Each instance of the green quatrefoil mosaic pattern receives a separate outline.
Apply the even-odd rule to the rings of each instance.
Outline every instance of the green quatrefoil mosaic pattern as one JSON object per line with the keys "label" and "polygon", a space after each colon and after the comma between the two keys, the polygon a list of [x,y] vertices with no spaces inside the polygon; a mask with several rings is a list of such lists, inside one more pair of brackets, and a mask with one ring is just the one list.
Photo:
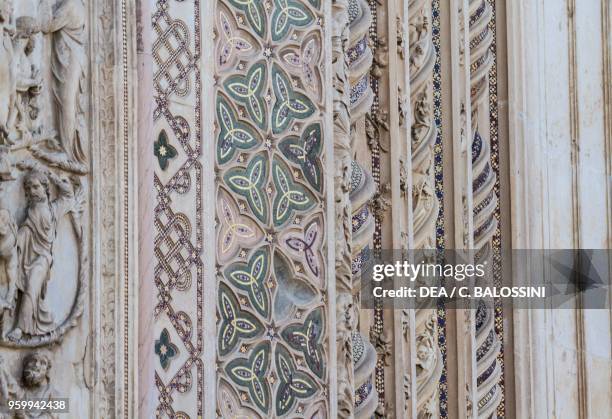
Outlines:
{"label": "green quatrefoil mosaic pattern", "polygon": [[314,114],[315,108],[311,100],[305,95],[294,90],[290,79],[282,69],[277,65],[273,65],[272,72],[272,82],[276,100],[272,112],[272,127],[273,133],[278,134],[286,130],[292,121],[298,119],[305,119]]}
{"label": "green quatrefoil mosaic pattern", "polygon": [[168,168],[169,160],[175,158],[178,154],[176,148],[172,146],[169,142],[168,137],[165,130],[161,130],[157,141],[154,142],[154,155],[157,157],[160,168],[165,171]]}
{"label": "green quatrefoil mosaic pattern", "polygon": [[164,370],[167,370],[170,365],[171,360],[178,355],[179,350],[177,346],[170,341],[170,336],[168,331],[165,327],[161,333],[160,337],[155,343],[155,351],[156,355],[158,355],[161,365]]}
{"label": "green quatrefoil mosaic pattern", "polygon": [[267,182],[268,175],[267,164],[267,158],[261,154],[253,158],[246,168],[242,168],[238,167],[230,169],[224,176],[224,180],[232,191],[246,198],[250,208],[255,216],[263,223],[267,223],[268,217],[268,200],[264,188]]}
{"label": "green quatrefoil mosaic pattern", "polygon": [[268,318],[270,313],[270,299],[267,292],[265,282],[269,273],[270,256],[268,248],[262,248],[254,253],[248,263],[237,262],[231,265],[225,272],[225,277],[236,287],[241,290],[246,292],[250,303],[263,317]]}
{"label": "green quatrefoil mosaic pattern", "polygon": [[262,324],[253,314],[241,309],[238,300],[231,290],[225,284],[221,283],[219,287],[218,305],[221,317],[221,324],[219,330],[219,339],[218,346],[220,355],[226,355],[233,350],[241,339],[251,339],[263,334],[264,328]]}
{"label": "green quatrefoil mosaic pattern", "polygon": [[[321,116],[326,110],[319,106],[321,87],[315,83],[323,76],[321,0],[217,0],[217,34],[215,51],[218,71],[216,77],[215,130],[217,183],[217,264],[218,268],[217,321],[219,375],[232,387],[244,409],[257,411],[257,418],[303,416],[309,405],[324,405],[325,396],[323,390],[328,380],[327,355],[326,308],[319,303],[325,298],[325,214],[323,210],[326,183],[323,178],[324,136]],[[317,78],[303,75],[306,64],[309,70],[317,68]],[[291,60],[287,61],[287,50],[292,53]]]}
{"label": "green quatrefoil mosaic pattern", "polygon": [[234,100],[245,105],[250,117],[261,129],[265,129],[267,125],[265,107],[265,102],[262,94],[266,88],[267,80],[267,72],[265,62],[260,62],[252,67],[249,71],[246,76],[236,75],[230,77],[225,81],[224,86],[226,90]]}
{"label": "green quatrefoil mosaic pattern", "polygon": [[228,0],[231,5],[244,12],[251,27],[254,30],[256,34],[263,38],[265,34],[266,22],[266,14],[264,8],[264,2],[261,0]]}
{"label": "green quatrefoil mosaic pattern", "polygon": [[298,1],[292,0],[274,0],[274,9],[271,20],[271,26],[272,40],[277,42],[285,38],[292,26],[300,28],[310,25],[314,20],[314,15]]}
{"label": "green quatrefoil mosaic pattern", "polygon": [[306,127],[301,137],[293,136],[288,137],[280,142],[279,149],[289,161],[300,166],[306,179],[313,188],[318,192],[322,192],[322,174],[320,157],[322,148],[322,136],[321,125],[317,122]]}
{"label": "green quatrefoil mosaic pattern", "polygon": [[276,195],[273,204],[273,218],[275,226],[281,226],[289,219],[294,216],[296,211],[304,212],[312,208],[317,204],[314,195],[306,188],[299,183],[295,182],[287,166],[279,158],[274,158],[272,166],[272,173],[276,191]]}
{"label": "green quatrefoil mosaic pattern", "polygon": [[278,388],[275,399],[276,403],[276,412],[278,416],[282,416],[291,411],[298,399],[306,399],[314,395],[318,388],[314,379],[308,374],[297,369],[295,362],[287,349],[279,343],[276,347],[275,360],[276,369],[279,375],[280,382]]}
{"label": "green quatrefoil mosaic pattern", "polygon": [[267,378],[270,365],[270,342],[263,342],[255,347],[248,358],[238,358],[229,362],[225,369],[229,377],[240,386],[247,388],[250,396],[255,405],[263,411],[268,411],[270,400],[270,390]]}
{"label": "green quatrefoil mosaic pattern", "polygon": [[324,378],[324,361],[322,349],[322,341],[324,334],[324,327],[323,310],[319,308],[311,312],[306,318],[303,324],[294,324],[290,325],[281,332],[281,335],[292,349],[302,352],[310,370],[320,378]]}
{"label": "green quatrefoil mosaic pattern", "polygon": [[261,138],[256,129],[249,124],[239,120],[236,113],[230,104],[221,95],[217,99],[217,119],[220,129],[217,145],[217,159],[220,164],[224,164],[232,160],[237,150],[247,150],[252,148],[262,142]]}

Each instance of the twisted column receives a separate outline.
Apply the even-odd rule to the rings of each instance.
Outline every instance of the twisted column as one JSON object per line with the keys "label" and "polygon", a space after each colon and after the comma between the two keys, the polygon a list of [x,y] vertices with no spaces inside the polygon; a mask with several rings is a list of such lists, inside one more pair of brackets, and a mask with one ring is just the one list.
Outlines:
{"label": "twisted column", "polygon": [[[349,0],[349,44],[346,54],[349,68],[351,133],[351,147],[354,155],[356,149],[367,141],[365,134],[360,134],[355,128],[356,124],[362,120],[371,107],[373,98],[370,80],[370,71],[372,64],[372,52],[369,45],[369,30],[371,23],[371,14],[366,0]],[[352,210],[352,258],[353,292],[358,302],[361,287],[360,274],[362,263],[369,258],[375,225],[375,221],[370,209],[370,203],[376,191],[376,186],[371,174],[354,159],[351,166],[351,191],[349,197]],[[353,343],[355,418],[371,418],[378,406],[378,397],[374,384],[377,355],[374,347],[365,336],[355,330],[353,334]]]}
{"label": "twisted column", "polygon": [[[435,193],[434,146],[437,136],[437,127],[435,123],[434,112],[433,79],[436,54],[432,36],[432,0],[414,0],[409,3],[410,16],[409,23],[409,61],[413,123],[411,129],[411,138],[413,183],[412,187],[414,227],[414,249],[436,249],[436,223],[439,213],[439,204]],[[424,308],[416,310],[416,336],[417,410],[419,419],[438,416],[437,389],[443,366],[441,353],[438,345],[435,309]]]}
{"label": "twisted column", "polygon": [[[491,50],[493,35],[489,28],[492,16],[492,9],[487,0],[470,0],[469,32],[471,63],[470,74],[472,110],[471,120],[474,136],[472,144],[473,194],[474,210],[474,245],[476,252],[476,263],[487,262],[489,283],[492,284],[493,253],[492,240],[498,225],[495,215],[497,204],[497,198],[495,190],[496,175],[491,165],[491,148],[489,134],[489,73],[494,62]],[[497,360],[501,346],[495,330],[494,299],[483,299],[479,303],[476,314],[476,343],[478,418],[496,417],[496,411],[501,401],[501,391],[499,384],[502,369]]]}

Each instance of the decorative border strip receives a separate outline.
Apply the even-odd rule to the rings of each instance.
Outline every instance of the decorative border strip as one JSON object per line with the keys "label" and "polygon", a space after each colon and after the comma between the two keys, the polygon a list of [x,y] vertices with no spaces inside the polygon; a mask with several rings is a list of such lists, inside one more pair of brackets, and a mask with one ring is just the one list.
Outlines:
{"label": "decorative border strip", "polygon": [[[434,147],[435,188],[436,196],[439,201],[439,212],[436,224],[436,248],[441,251],[445,249],[444,195],[443,172],[443,141],[442,118],[442,85],[441,62],[441,31],[440,0],[433,0],[432,5],[432,36],[436,54],[436,61],[434,67],[434,112],[435,122],[438,128],[436,141]],[[448,418],[447,350],[446,335],[446,310],[443,303],[440,303],[437,309],[438,344],[442,357],[443,368],[438,386],[439,394],[439,413],[441,419]]]}
{"label": "decorative border strip", "polygon": [[124,306],[123,335],[123,344],[124,350],[123,369],[123,409],[126,416],[129,410],[129,331],[130,327],[129,316],[130,275],[129,256],[130,249],[129,230],[130,226],[129,219],[130,195],[129,180],[129,95],[128,70],[128,48],[127,7],[126,0],[121,0],[121,7],[122,37],[122,59],[123,95],[123,140],[123,204],[123,262],[124,290],[123,302]]}
{"label": "decorative border strip", "polygon": [[[167,0],[157,0],[152,10],[153,41],[152,46],[155,95],[153,116],[156,140],[153,146],[159,165],[154,174],[156,197],[154,225],[155,231],[155,283],[158,300],[155,307],[156,333],[164,326],[155,346],[161,368],[155,370],[155,386],[159,403],[156,409],[158,417],[163,414],[174,417],[201,417],[204,413],[204,324],[203,307],[204,295],[203,278],[203,199],[202,195],[203,171],[201,159],[203,154],[201,125],[202,87],[200,67],[201,41],[200,0],[172,3]],[[189,298],[192,303],[175,308],[171,302],[173,296]],[[176,393],[192,399],[195,403],[180,405],[174,397]],[[181,365],[171,367],[169,363],[180,361]],[[169,276],[167,283],[163,283],[163,275]],[[179,339],[172,342],[174,335]],[[163,314],[163,321],[157,319]],[[189,412],[178,410],[188,408]],[[174,169],[166,174],[169,167]],[[190,278],[182,283],[183,278]],[[187,24],[184,19],[189,16]]]}
{"label": "decorative border strip", "polygon": [[[496,175],[496,182],[494,188],[497,200],[497,204],[494,215],[497,221],[497,228],[492,240],[494,275],[494,283],[497,285],[502,283],[502,270],[501,249],[502,245],[501,218],[501,196],[499,156],[499,118],[498,95],[497,64],[497,51],[496,0],[487,0],[492,8],[492,15],[489,25],[489,31],[493,34],[493,39],[491,47],[491,54],[493,62],[489,75],[489,94],[491,161],[491,167]],[[501,370],[501,374],[499,382],[499,387],[501,394],[501,400],[497,410],[497,416],[502,418],[505,417],[505,376],[504,353],[503,307],[500,298],[494,300],[495,332],[500,343],[500,349],[497,360]]]}
{"label": "decorative border strip", "polygon": [[[385,362],[382,354],[378,354],[375,372],[375,384],[378,395],[379,404],[385,405]],[[378,29],[378,10],[379,0],[369,0],[369,5],[372,17],[372,21],[369,32],[370,39],[372,43],[372,48],[374,52],[379,48]],[[381,191],[380,168],[380,146],[378,142],[374,140],[371,149],[372,175],[376,185],[376,192],[378,195]],[[375,229],[373,237],[374,249],[374,256],[382,250],[382,221],[380,216],[375,213]],[[374,322],[373,329],[378,336],[383,333],[384,320],[381,300],[377,300],[374,312]],[[371,114],[377,114],[380,106],[379,81],[376,77],[370,77],[370,82],[374,96],[371,109]]]}

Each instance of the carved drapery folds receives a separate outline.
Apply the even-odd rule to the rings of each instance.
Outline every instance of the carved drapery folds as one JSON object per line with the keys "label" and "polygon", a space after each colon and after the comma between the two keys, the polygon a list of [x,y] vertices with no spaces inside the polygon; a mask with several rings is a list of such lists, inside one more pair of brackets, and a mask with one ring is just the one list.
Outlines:
{"label": "carved drapery folds", "polygon": [[[488,267],[488,278],[493,278],[493,249],[492,240],[497,230],[498,224],[495,214],[497,203],[497,198],[495,189],[496,175],[491,163],[491,145],[489,131],[489,73],[494,62],[491,50],[493,35],[489,27],[492,17],[492,8],[487,0],[472,0],[469,4],[469,36],[471,63],[470,76],[472,114],[471,119],[473,136],[472,147],[474,222],[474,246],[478,263],[486,263]],[[479,302],[476,314],[476,345],[478,418],[488,418],[494,415],[502,397],[499,381],[501,376],[501,368],[498,359],[501,347],[495,328],[494,299],[486,299]]]}
{"label": "carved drapery folds", "polygon": [[[409,51],[408,64],[410,73],[411,95],[411,102],[413,114],[413,121],[411,129],[412,167],[413,183],[412,187],[413,211],[413,233],[415,249],[436,249],[436,223],[439,212],[439,203],[435,193],[434,146],[437,136],[437,128],[434,115],[433,77],[436,54],[432,36],[432,2],[428,0],[414,0],[409,3],[410,16],[409,21]],[[438,383],[442,370],[442,360],[437,338],[436,313],[435,309],[418,309],[416,313],[416,351],[417,405],[418,417],[435,417],[438,411],[437,394]]]}
{"label": "carved drapery folds", "polygon": [[[78,364],[85,359],[82,353],[74,360],[60,348],[72,344],[75,339],[85,339],[88,327],[81,321],[88,298],[89,266],[88,262],[89,194],[88,133],[85,95],[87,60],[85,51],[87,10],[83,0],[26,2],[0,1],[0,185],[0,358],[0,398],[38,397],[47,399],[56,395],[52,388],[56,383],[64,394],[70,394],[71,380],[57,381],[51,373],[51,365]],[[23,364],[23,368],[16,372],[13,366]]]}

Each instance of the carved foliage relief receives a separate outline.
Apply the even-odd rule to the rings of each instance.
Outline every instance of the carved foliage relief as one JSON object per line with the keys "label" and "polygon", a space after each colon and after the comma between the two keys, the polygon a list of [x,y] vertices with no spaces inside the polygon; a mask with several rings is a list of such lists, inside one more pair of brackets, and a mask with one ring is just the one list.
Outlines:
{"label": "carved foliage relief", "polygon": [[84,353],[74,356],[61,351],[62,347],[87,340],[87,322],[83,320],[89,277],[88,251],[89,212],[89,174],[86,79],[88,73],[86,48],[88,11],[83,0],[64,0],[22,1],[0,0],[0,147],[0,398],[77,396],[87,401],[87,390],[84,383],[54,379],[53,370],[58,369],[77,376],[75,368],[80,369],[84,382],[91,382],[90,371],[83,365]]}
{"label": "carved foliage relief", "polygon": [[[153,79],[155,100],[154,109],[155,136],[152,147],[155,158],[155,186],[157,197],[155,212],[155,281],[158,297],[155,308],[156,328],[155,354],[158,361],[155,378],[159,401],[157,417],[201,417],[203,413],[203,365],[201,357],[203,349],[203,304],[202,231],[202,157],[200,111],[202,94],[200,80],[200,2],[196,0],[187,1],[157,0],[152,19],[154,33],[152,49],[154,65]],[[237,211],[228,216],[240,217]]]}
{"label": "carved foliage relief", "polygon": [[310,417],[327,412],[327,329],[325,239],[324,197],[327,186],[323,176],[324,150],[322,72],[323,36],[321,3],[315,0],[281,0],[257,1],[228,0],[217,1],[215,19],[216,114],[215,135],[217,185],[216,196],[218,289],[217,304],[218,409],[223,417],[285,417]]}

